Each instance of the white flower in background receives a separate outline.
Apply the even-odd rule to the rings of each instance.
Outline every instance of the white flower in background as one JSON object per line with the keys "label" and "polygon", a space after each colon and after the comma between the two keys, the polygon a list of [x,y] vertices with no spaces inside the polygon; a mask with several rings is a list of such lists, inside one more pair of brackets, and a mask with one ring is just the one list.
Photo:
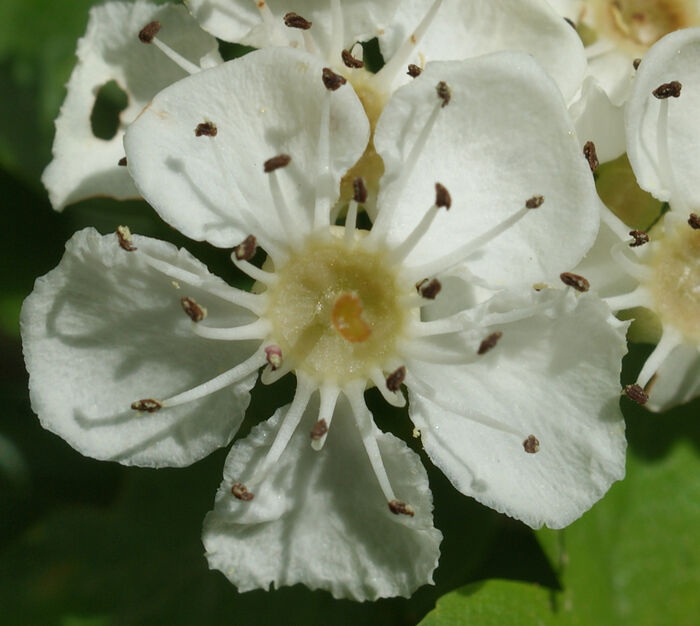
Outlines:
{"label": "white flower in background", "polygon": [[[214,509],[205,521],[204,538],[208,560],[242,590],[299,583],[358,600],[405,594],[432,580],[441,534],[433,527],[431,495],[419,457],[395,436],[378,430],[364,401],[364,390],[374,385],[390,405],[405,405],[404,383],[410,398],[409,413],[427,453],[460,491],[532,526],[562,527],[583,514],[624,472],[624,425],[618,406],[620,360],[625,351],[624,327],[597,298],[570,290],[535,292],[530,286],[576,264],[594,240],[598,226],[597,195],[557,87],[528,55],[502,53],[468,61],[433,63],[414,81],[394,94],[377,124],[374,143],[385,164],[377,218],[370,232],[354,227],[358,207],[366,198],[365,184],[357,178],[344,228],[330,221],[342,176],[365,150],[370,125],[357,94],[313,55],[289,49],[262,50],[187,78],[160,92],[128,130],[125,141],[129,169],[140,192],[168,222],[192,238],[235,249],[231,261],[258,283],[252,294],[229,287],[184,251],[121,229],[116,237],[85,230],[74,235],[59,266],[39,281],[22,309],[22,331],[33,406],[45,426],[91,457],[147,466],[186,465],[229,443],[241,422],[258,369],[265,384],[293,371],[297,379],[294,400],[232,447]],[[462,292],[474,283],[499,292],[482,305],[464,308]],[[440,280],[446,271],[467,261],[469,284]],[[269,257],[262,268],[250,263],[259,242]]]}
{"label": "white flower in background", "polygon": [[697,122],[700,111],[700,29],[688,29],[667,35],[650,49],[640,66],[626,110],[626,126],[629,159],[640,186],[661,200],[669,203],[670,211],[647,233],[627,230],[612,214],[605,218],[608,226],[601,229],[608,242],[618,240],[611,247],[614,264],[603,250],[607,242],[598,243],[590,267],[580,269],[600,279],[604,289],[598,291],[615,310],[644,306],[655,314],[662,329],[660,340],[642,368],[635,384],[626,388],[630,397],[654,410],[662,410],[690,400],[700,394],[700,215],[700,180],[697,167],[700,160],[700,132]]}
{"label": "white flower in background", "polygon": [[[183,6],[157,5],[141,0],[134,2],[111,1],[91,8],[86,34],[78,43],[77,52],[78,61],[67,85],[67,95],[56,122],[56,133],[53,146],[53,159],[42,176],[42,181],[48,190],[52,206],[57,210],[88,197],[104,195],[120,199],[137,198],[138,194],[128,173],[123,166],[123,131],[158,91],[201,67],[209,67],[221,62],[216,39],[200,29]],[[120,125],[113,138],[107,140],[95,137],[91,124],[91,115],[99,89],[113,80],[128,96],[128,104],[120,115]],[[139,33],[144,26],[155,20],[163,26],[160,38],[187,56],[189,60],[179,57],[176,64],[155,47],[138,42]],[[172,54],[172,49],[163,44],[165,51]]]}

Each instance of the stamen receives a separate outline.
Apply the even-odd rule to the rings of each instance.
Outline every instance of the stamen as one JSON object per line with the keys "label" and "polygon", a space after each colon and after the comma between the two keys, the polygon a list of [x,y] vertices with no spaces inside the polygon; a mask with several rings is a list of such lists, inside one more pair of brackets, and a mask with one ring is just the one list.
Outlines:
{"label": "stamen", "polygon": [[[367,201],[368,193],[367,189],[364,182],[363,178],[359,177],[353,180],[353,200],[359,204],[363,204]],[[697,220],[697,217],[692,214],[691,217],[695,217]]]}
{"label": "stamen", "polygon": [[322,72],[322,80],[325,87],[330,91],[334,91],[347,83],[347,80],[341,75],[334,72],[329,68],[325,67]]}
{"label": "stamen", "polygon": [[118,226],[116,232],[118,239],[119,244],[121,248],[127,251],[132,252],[138,249],[133,245],[133,239],[130,230],[127,226]]}
{"label": "stamen", "polygon": [[143,43],[147,44],[151,43],[153,39],[161,29],[161,25],[159,21],[152,21],[142,28],[138,35],[139,40]]}
{"label": "stamen", "polygon": [[633,67],[636,71],[638,69],[641,63],[642,59],[640,58],[635,58],[633,61]]}
{"label": "stamen", "polygon": [[414,509],[409,505],[402,501],[394,499],[388,502],[389,509],[393,514],[398,515],[405,515],[413,517],[415,513]]}
{"label": "stamen", "polygon": [[434,300],[441,290],[441,284],[439,280],[434,277],[432,280],[424,279],[416,285],[416,289],[424,299]]}
{"label": "stamen", "polygon": [[270,173],[280,168],[285,167],[291,162],[291,156],[284,154],[280,154],[276,156],[269,159],[264,162],[264,173]]}
{"label": "stamen", "polygon": [[[392,406],[400,408],[406,406],[406,400],[404,396],[400,391],[401,382],[399,380],[391,381],[393,375],[400,377],[400,368],[387,378],[379,367],[374,367],[370,372],[369,377],[386,402]],[[390,384],[395,384],[395,390],[389,387]],[[404,374],[405,376],[405,367]]]}
{"label": "stamen", "polygon": [[335,408],[340,391],[338,387],[334,386],[321,386],[320,393],[319,418],[317,425],[321,422],[326,423],[326,432],[322,434],[317,440],[312,437],[311,446],[314,450],[319,451],[323,448],[330,428]]}
{"label": "stamen", "polygon": [[237,260],[246,261],[250,260],[255,256],[257,248],[257,239],[252,235],[248,235],[243,241],[234,248],[234,255]]}
{"label": "stamen", "polygon": [[334,327],[343,338],[353,343],[359,343],[368,339],[371,333],[371,328],[362,317],[363,306],[360,297],[354,292],[342,294],[337,298],[333,306],[331,314],[331,320]]}
{"label": "stamen", "polygon": [[226,328],[212,327],[200,325],[193,327],[193,332],[197,335],[204,338],[216,340],[233,341],[242,341],[254,339],[262,339],[266,337],[271,329],[270,322],[264,318],[260,318],[251,323],[241,326]]}
{"label": "stamen", "polygon": [[392,373],[386,378],[386,387],[389,391],[396,392],[399,390],[406,376],[406,370],[405,366],[401,366]]}
{"label": "stamen", "polygon": [[503,333],[500,330],[491,334],[487,337],[481,342],[477,351],[477,355],[482,355],[486,353],[495,347],[501,338]]}
{"label": "stamen", "polygon": [[595,172],[599,165],[599,161],[597,155],[595,144],[591,141],[587,141],[583,148],[583,153],[589,165],[591,172]]}
{"label": "stamen", "polygon": [[193,322],[198,323],[207,317],[207,309],[197,304],[194,299],[187,297],[183,297],[181,300],[181,304],[184,311]]}
{"label": "stamen", "polygon": [[169,46],[156,37],[161,28],[161,23],[157,21],[153,21],[142,28],[138,35],[139,40],[145,44],[152,44],[159,48],[162,52],[182,69],[189,74],[195,74],[200,71],[200,67],[192,63],[174,50]]}
{"label": "stamen", "polygon": [[625,386],[624,393],[632,400],[638,404],[643,405],[648,401],[648,396],[641,386],[634,384]]}
{"label": "stamen", "polygon": [[264,351],[266,356],[267,363],[268,363],[272,371],[278,370],[282,365],[283,361],[282,356],[282,352],[281,348],[277,345],[272,345],[265,347]]}
{"label": "stamen", "polygon": [[349,204],[345,222],[344,239],[345,242],[348,246],[352,244],[354,240],[358,209],[358,203],[354,198]]}
{"label": "stamen", "polygon": [[666,99],[670,97],[678,98],[681,93],[682,85],[679,81],[673,80],[675,81],[668,82],[661,85],[652,91],[652,94],[658,99]]}
{"label": "stamen", "polygon": [[409,64],[407,73],[410,77],[415,78],[419,76],[422,72],[422,69],[418,66],[414,64]]}
{"label": "stamen", "polygon": [[307,30],[311,28],[312,22],[307,20],[301,16],[293,12],[289,12],[283,18],[284,22],[287,27],[299,29],[303,30]]}
{"label": "stamen", "polygon": [[448,105],[451,99],[451,90],[445,81],[440,81],[436,87],[437,94],[442,102],[441,107],[443,108]]}
{"label": "stamen", "polygon": [[347,49],[343,49],[341,53],[341,57],[344,63],[348,68],[355,69],[362,68],[365,66],[363,61],[352,56],[351,52]]}
{"label": "stamen", "polygon": [[328,433],[328,426],[326,420],[321,417],[316,423],[310,432],[310,436],[313,442],[317,442]]}
{"label": "stamen", "polygon": [[562,282],[566,285],[571,287],[580,292],[586,292],[590,289],[590,285],[589,281],[582,276],[569,272],[565,272],[560,274],[560,278]]}
{"label": "stamen", "polygon": [[666,326],[658,343],[645,362],[636,380],[636,384],[641,387],[645,387],[652,377],[658,370],[669,355],[679,344],[683,343],[683,339],[679,332]]}
{"label": "stamen", "polygon": [[688,224],[692,227],[691,228],[695,230],[700,229],[700,218],[699,214],[691,213],[688,220]]}
{"label": "stamen", "polygon": [[118,162],[118,166],[122,167],[126,167],[127,165],[127,159],[126,157],[122,157]]}
{"label": "stamen", "polygon": [[159,410],[163,407],[162,403],[154,399],[149,398],[147,399],[143,399],[136,401],[131,404],[131,409],[143,412],[153,413]]}
{"label": "stamen", "polygon": [[540,444],[537,438],[531,434],[523,441],[523,445],[525,452],[529,454],[533,454],[538,452],[540,448]]}
{"label": "stamen", "polygon": [[213,122],[209,121],[202,122],[204,123],[199,123],[195,129],[195,134],[197,137],[206,136],[213,137],[217,135],[218,131],[217,126]]}
{"label": "stamen", "polygon": [[239,482],[237,482],[232,485],[231,489],[231,493],[239,500],[246,502],[250,501],[254,499],[254,494],[248,490],[246,486]]}
{"label": "stamen", "polygon": [[649,242],[649,238],[648,234],[644,231],[640,230],[633,230],[629,232],[629,235],[633,237],[633,241],[629,243],[629,247],[638,247],[643,245]]}

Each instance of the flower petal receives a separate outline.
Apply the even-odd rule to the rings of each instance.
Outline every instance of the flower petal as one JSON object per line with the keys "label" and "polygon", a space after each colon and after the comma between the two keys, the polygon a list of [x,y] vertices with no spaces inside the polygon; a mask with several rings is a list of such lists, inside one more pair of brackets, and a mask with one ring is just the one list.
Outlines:
{"label": "flower petal", "polygon": [[[532,55],[550,75],[557,84],[567,102],[572,98],[579,88],[585,72],[586,62],[581,41],[574,29],[543,0],[444,0],[424,38],[417,44],[411,62],[421,66],[430,61],[461,60],[499,51],[521,51]],[[384,58],[389,59],[420,22],[433,0],[404,0],[387,30],[379,39]],[[408,82],[409,78],[402,75],[401,82]]]}
{"label": "flower petal", "polygon": [[649,400],[645,406],[653,411],[664,411],[672,407],[689,401],[700,395],[700,346],[684,344],[676,347],[664,361],[657,371],[650,388]]}
{"label": "flower petal", "polygon": [[330,591],[334,597],[367,600],[398,595],[407,597],[419,586],[432,582],[432,573],[437,564],[441,533],[432,526],[432,499],[425,472],[417,455],[393,435],[377,431],[377,440],[387,472],[397,495],[413,507],[415,517],[391,514],[373,472],[347,402],[341,402],[337,409],[324,448],[317,452],[311,448],[309,434],[317,415],[309,409],[279,462],[271,469],[251,502],[240,502],[231,495],[232,484],[252,474],[264,458],[285,409],[279,410],[271,419],[255,428],[247,438],[235,443],[226,462],[223,481],[217,495],[215,507],[205,520],[203,538],[210,567],[221,570],[241,591],[302,583],[312,589],[321,588]]}
{"label": "flower petal", "polygon": [[[532,196],[544,196],[544,203],[468,259],[469,270],[495,287],[552,279],[575,265],[593,243],[598,227],[598,201],[589,166],[582,155],[568,112],[555,85],[529,56],[518,53],[499,53],[465,61],[430,63],[419,77],[393,95],[380,118],[375,136],[375,146],[384,160],[386,171],[379,206],[397,202],[390,226],[390,238],[396,241],[405,239],[435,200],[435,182],[442,182],[452,196],[452,209],[438,216],[406,262],[410,265],[422,264],[441,257],[517,213]],[[451,89],[451,101],[439,112],[437,120],[411,176],[405,181],[400,176],[409,154],[438,100],[435,88],[439,81],[445,81]]]}
{"label": "flower petal", "polygon": [[[104,195],[122,199],[138,197],[138,193],[125,167],[117,164],[124,156],[123,141],[124,129],[159,90],[187,74],[154,46],[141,43],[137,34],[149,21],[158,20],[163,25],[158,37],[195,63],[206,56],[211,62],[220,61],[216,39],[200,29],[183,7],[170,5],[160,6],[139,0],[135,3],[112,1],[92,8],[85,36],[78,43],[77,53],[78,60],[67,86],[67,95],[57,119],[52,161],[41,176],[54,208],[59,211],[68,204],[96,195]],[[128,95],[128,106],[121,112],[119,128],[113,138],[105,140],[94,136],[91,124],[91,114],[101,87],[114,80]]]}
{"label": "flower petal", "polygon": [[[279,183],[294,224],[300,230],[310,224],[313,213],[316,189],[321,172],[319,161],[319,125],[326,99],[330,97],[330,156],[327,164],[332,183],[333,202],[337,199],[339,180],[364,151],[369,137],[369,124],[359,99],[348,84],[331,93],[322,85],[322,62],[305,52],[277,48],[257,51],[183,80],[160,92],[126,133],[125,144],[130,171],[140,191],[166,221],[190,237],[224,247],[236,245],[250,233],[259,230],[250,218],[251,213],[272,239],[285,240],[282,222],[271,197],[270,175],[263,172],[264,161],[283,153],[291,156],[291,164],[279,171]],[[216,137],[196,136],[195,129],[207,120],[217,127]]]}
{"label": "flower petal", "polygon": [[[638,69],[634,87],[626,109],[626,128],[629,159],[640,186],[662,201],[670,201],[673,208],[681,209],[680,203],[690,209],[700,206],[700,178],[697,174],[697,165],[700,160],[700,129],[697,123],[700,108],[700,28],[677,31],[662,38],[648,51]],[[651,94],[660,85],[678,80],[683,86],[680,97],[659,100]],[[664,111],[668,107],[667,132],[663,131]]]}
{"label": "flower petal", "polygon": [[91,228],[76,233],[66,246],[66,252],[59,266],[36,282],[33,293],[26,299],[20,316],[25,360],[30,375],[31,404],[45,428],[57,434],[86,456],[142,466],[185,466],[229,442],[241,423],[255,377],[254,372],[232,386],[192,402],[151,413],[132,411],[130,403],[146,398],[160,400],[191,388],[238,364],[254,351],[253,343],[214,342],[196,336],[179,300],[189,296],[208,309],[207,323],[226,325],[249,322],[253,315],[210,294],[204,289],[178,283],[144,263],[143,252],[200,277],[205,287],[228,288],[186,251],[156,240],[134,236],[135,252],[122,251],[115,235],[101,236]]}
{"label": "flower petal", "polygon": [[[522,320],[483,328],[483,337],[495,332],[503,332],[498,344],[485,354],[476,355],[480,337],[472,341],[475,357],[468,365],[447,366],[412,361],[406,365],[416,383],[409,382],[410,412],[429,457],[443,470],[456,488],[486,505],[535,527],[545,524],[556,529],[568,525],[601,498],[613,482],[624,477],[625,449],[624,424],[619,407],[619,376],[621,359],[625,351],[625,324],[615,319],[601,301],[587,294],[547,290],[523,300],[522,304],[550,303],[550,308]],[[499,294],[484,309],[484,313],[517,309],[517,298]],[[523,442],[532,433],[540,442],[540,450],[532,455],[525,452]],[[494,419],[516,431],[512,433],[478,423],[479,416]],[[428,384],[433,398],[421,392],[420,386]],[[460,415],[444,407],[460,407]]]}

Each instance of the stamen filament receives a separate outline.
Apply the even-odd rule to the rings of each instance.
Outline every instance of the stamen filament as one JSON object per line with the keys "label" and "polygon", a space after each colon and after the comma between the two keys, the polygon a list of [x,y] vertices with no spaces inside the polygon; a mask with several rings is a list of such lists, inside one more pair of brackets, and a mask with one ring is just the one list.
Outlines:
{"label": "stamen filament", "polygon": [[259,0],[253,0],[255,3],[261,15],[265,27],[272,42],[282,46],[288,46],[290,42],[284,30],[267,5],[267,2]]}
{"label": "stamen filament", "polygon": [[[300,241],[300,237],[289,209],[282,193],[277,176],[277,169],[268,173],[269,179],[269,184],[270,190],[277,213],[284,230],[292,245],[290,247],[294,248]],[[304,221],[297,220],[301,223]]]}
{"label": "stamen filament", "polygon": [[602,299],[610,308],[613,312],[617,312],[623,310],[640,306],[644,306],[650,308],[653,306],[653,298],[647,288],[639,287],[633,291],[625,294],[623,294]]}
{"label": "stamen filament", "polygon": [[159,39],[158,37],[153,37],[151,43],[158,47],[162,52],[182,69],[191,75],[195,74],[201,71],[200,67],[194,64],[185,58]]}
{"label": "stamen filament", "polygon": [[425,214],[410,234],[388,254],[387,259],[388,264],[392,265],[399,265],[410,253],[413,250],[420,240],[428,231],[440,209],[435,203]]}
{"label": "stamen filament", "polygon": [[676,210],[683,213],[688,213],[688,207],[681,194],[678,193],[677,185],[670,156],[668,125],[669,119],[669,102],[671,98],[660,99],[657,127],[657,149],[659,157],[659,173],[663,181],[668,185],[669,199],[669,204]]}
{"label": "stamen filament", "polygon": [[322,386],[319,391],[320,395],[319,420],[322,419],[326,421],[326,433],[319,438],[311,441],[311,446],[314,450],[319,451],[324,447],[330,428],[340,390],[337,386]]}
{"label": "stamen filament", "polygon": [[318,156],[318,177],[316,185],[316,192],[314,212],[314,231],[318,231],[330,225],[331,210],[333,191],[333,187],[330,172],[330,113],[332,92],[328,89],[324,99],[319,130],[319,135],[317,152]]}
{"label": "stamen filament", "polygon": [[655,373],[673,350],[679,345],[683,343],[683,339],[680,333],[669,327],[665,327],[658,343],[650,355],[645,362],[637,378],[636,384],[643,388],[645,387]]}
{"label": "stamen filament", "polygon": [[236,267],[248,276],[254,280],[268,286],[276,284],[279,280],[277,274],[263,270],[254,265],[248,261],[237,258],[235,252],[231,254],[231,260]]}
{"label": "stamen filament", "polygon": [[331,62],[335,62],[339,59],[344,48],[344,39],[345,35],[344,30],[344,20],[340,0],[331,0],[331,40],[332,44],[337,44],[336,48],[329,50],[330,57],[327,61]]}
{"label": "stamen filament", "polygon": [[354,243],[356,224],[358,209],[358,204],[355,200],[351,200],[347,212],[345,223],[344,238],[345,244],[349,246]]}
{"label": "stamen filament", "polygon": [[627,241],[623,241],[616,244],[611,248],[610,253],[614,261],[628,274],[640,282],[646,282],[651,279],[653,273],[651,268],[636,262],[629,258],[628,254],[630,249]]}
{"label": "stamen filament", "polygon": [[608,53],[615,49],[615,44],[608,40],[601,38],[594,43],[588,46],[586,46],[584,50],[586,57],[589,61],[593,59]]}
{"label": "stamen filament", "polygon": [[237,327],[225,328],[209,327],[199,323],[193,324],[192,329],[195,334],[204,338],[217,340],[236,341],[240,341],[254,339],[263,339],[268,335],[271,329],[271,323],[264,319],[259,319],[251,323]]}

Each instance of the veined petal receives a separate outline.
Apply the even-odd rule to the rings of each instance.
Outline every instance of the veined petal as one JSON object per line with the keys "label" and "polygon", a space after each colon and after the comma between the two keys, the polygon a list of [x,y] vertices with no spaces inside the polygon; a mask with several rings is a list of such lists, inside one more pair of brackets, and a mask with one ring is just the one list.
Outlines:
{"label": "veined petal", "polygon": [[[521,51],[532,55],[556,82],[567,102],[571,99],[579,88],[585,72],[586,62],[581,41],[574,29],[543,0],[444,0],[427,33],[417,45],[411,62],[422,67],[427,62],[438,60],[461,60],[499,51]],[[404,0],[385,33],[380,36],[380,45],[385,58],[390,58],[418,24],[431,5],[432,0]],[[407,76],[401,75],[401,83],[410,80]]]}
{"label": "veined petal", "polygon": [[[566,526],[594,504],[614,482],[624,476],[625,449],[624,424],[619,407],[620,388],[619,381],[620,362],[625,350],[625,324],[615,319],[601,301],[587,294],[577,295],[559,290],[547,290],[523,299],[522,305],[549,302],[552,307],[519,321],[484,328],[484,336],[497,331],[503,333],[496,346],[467,365],[443,366],[412,361],[406,366],[415,378],[431,386],[436,396],[431,399],[409,386],[411,416],[421,435],[424,449],[458,489],[488,506],[516,518],[535,528],[545,524],[553,528]],[[496,295],[483,312],[513,309],[512,295]],[[527,454],[523,441],[533,434],[541,448],[535,453]],[[481,416],[496,420],[514,432],[478,423]],[[462,407],[458,415],[444,406]]]}
{"label": "veined petal", "polygon": [[[662,201],[670,201],[672,208],[680,208],[677,204],[683,203],[689,209],[700,206],[700,179],[697,174],[697,165],[700,159],[700,129],[697,123],[700,107],[700,27],[673,32],[660,40],[647,53],[638,69],[634,87],[626,109],[627,150],[630,162],[640,186]],[[661,85],[678,80],[683,86],[680,97],[658,100],[651,93]]]}
{"label": "veined petal", "polygon": [[[378,206],[397,201],[390,228],[390,237],[399,242],[411,231],[435,200],[434,183],[439,182],[448,189],[453,201],[450,211],[437,217],[405,263],[410,266],[423,264],[439,258],[517,213],[532,196],[543,196],[545,202],[466,260],[472,273],[495,288],[550,279],[576,265],[594,241],[598,226],[598,201],[589,166],[582,155],[573,125],[556,85],[529,56],[519,53],[498,53],[470,60],[431,63],[413,83],[398,90],[387,104],[377,126],[374,142],[384,161],[386,172]],[[451,102],[438,113],[437,120],[408,180],[401,179],[402,168],[437,100],[435,86],[444,80],[451,90]]]}
{"label": "veined petal", "polygon": [[419,586],[432,582],[432,573],[437,564],[441,533],[432,526],[432,499],[425,471],[417,455],[393,435],[377,431],[377,440],[387,472],[398,497],[411,505],[415,512],[414,517],[392,514],[371,468],[352,415],[345,401],[337,407],[324,449],[316,451],[311,448],[309,433],[317,417],[316,411],[308,410],[280,460],[267,474],[250,502],[239,501],[231,495],[232,484],[255,473],[271,444],[286,407],[277,412],[271,419],[255,428],[247,438],[235,443],[226,462],[223,482],[217,494],[215,508],[205,519],[203,539],[210,567],[220,570],[242,591],[303,583],[311,589],[321,588],[330,591],[334,597],[367,600],[398,595],[408,596]]}
{"label": "veined petal", "polygon": [[653,411],[664,411],[672,407],[689,401],[700,395],[700,346],[688,344],[683,344],[676,347],[666,358],[657,371],[650,388],[649,400],[645,406]]}
{"label": "veined petal", "polygon": [[[29,372],[32,407],[46,429],[58,434],[84,455],[142,466],[185,466],[229,442],[241,423],[255,377],[254,372],[239,382],[199,400],[149,413],[131,410],[130,403],[147,398],[159,401],[203,383],[247,358],[256,347],[250,342],[224,345],[195,336],[179,300],[189,296],[208,309],[207,323],[226,325],[249,322],[253,315],[208,293],[207,288],[226,289],[226,285],[186,251],[156,240],[133,236],[134,251],[121,250],[116,235],[102,236],[91,228],[76,233],[66,246],[66,252],[59,266],[37,281],[33,293],[25,300],[20,318],[26,366]],[[202,288],[175,281],[149,266],[142,257],[145,253],[202,279]]]}
{"label": "veined petal", "polygon": [[[77,53],[78,60],[67,86],[67,95],[55,124],[56,132],[53,148],[53,160],[45,170],[42,180],[48,191],[52,205],[57,211],[69,204],[95,195],[104,195],[122,199],[138,197],[138,193],[126,169],[117,165],[124,156],[123,141],[124,130],[158,91],[187,74],[153,46],[141,43],[138,38],[139,31],[152,20],[161,21],[162,27],[158,37],[195,63],[206,56],[213,61],[220,60],[216,39],[199,28],[183,7],[170,5],[159,6],[142,0],[135,2],[110,1],[92,8],[85,36],[78,43]],[[114,80],[128,95],[128,104],[120,116],[120,125],[114,137],[106,140],[94,136],[91,125],[91,115],[100,87]]]}
{"label": "veined petal", "polygon": [[[270,238],[283,240],[285,235],[270,192],[270,174],[263,172],[264,161],[283,153],[291,157],[290,165],[279,171],[279,184],[293,221],[302,229],[311,223],[320,170],[319,157],[319,130],[326,98],[330,98],[330,153],[326,170],[333,183],[331,204],[337,199],[339,180],[364,152],[369,136],[369,125],[360,101],[348,85],[329,93],[322,81],[323,62],[308,53],[278,48],[258,51],[190,77],[160,92],[128,130],[125,140],[129,168],[140,192],[165,220],[189,237],[223,247],[236,245],[254,230],[258,235],[262,226]],[[205,121],[216,125],[216,137],[196,136],[195,129]],[[253,214],[261,227],[250,223]]]}

